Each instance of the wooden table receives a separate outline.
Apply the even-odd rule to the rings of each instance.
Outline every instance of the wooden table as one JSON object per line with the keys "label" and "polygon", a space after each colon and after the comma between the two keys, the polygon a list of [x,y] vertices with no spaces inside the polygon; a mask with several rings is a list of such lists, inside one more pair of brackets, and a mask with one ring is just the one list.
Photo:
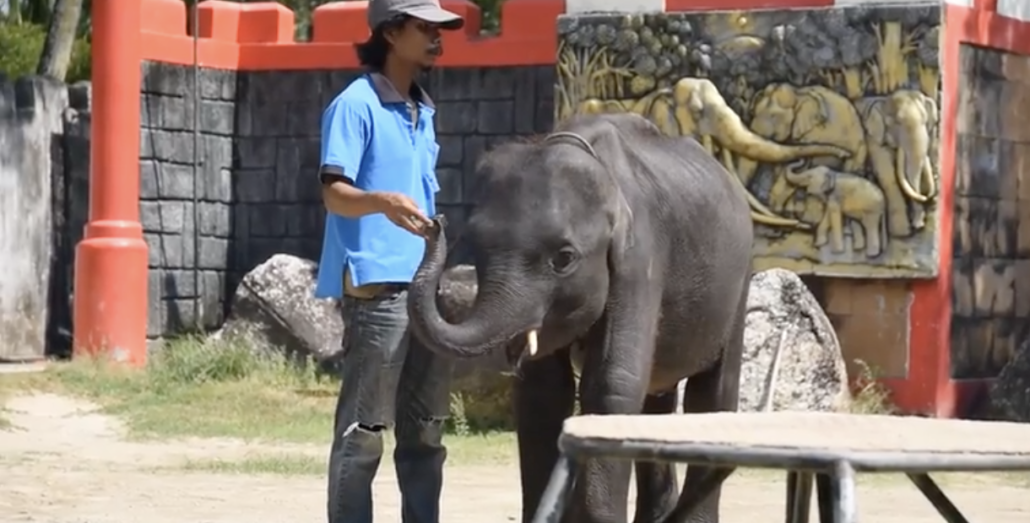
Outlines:
{"label": "wooden table", "polygon": [[1030,470],[1030,424],[973,421],[890,416],[803,412],[775,412],[771,413],[724,413],[669,415],[601,415],[579,416],[567,419],[559,443],[561,454],[534,519],[534,523],[558,523],[572,492],[577,461],[597,457],[696,464],[716,466],[699,489],[689,494],[665,522],[685,521],[707,495],[729,477],[736,467],[777,468],[788,472],[786,523],[807,523],[813,483],[817,484],[821,523],[856,523],[855,472],[893,472],[906,474],[947,523],[966,523],[968,521],[928,475],[934,472],[980,472]]}

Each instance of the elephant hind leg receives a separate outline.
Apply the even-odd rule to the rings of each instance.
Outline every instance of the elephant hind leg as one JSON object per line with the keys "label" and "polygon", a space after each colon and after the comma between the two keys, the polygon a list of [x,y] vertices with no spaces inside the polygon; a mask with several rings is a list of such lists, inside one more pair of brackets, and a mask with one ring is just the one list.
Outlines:
{"label": "elephant hind leg", "polygon": [[[738,410],[739,394],[740,370],[743,351],[747,299],[750,285],[744,283],[740,302],[720,360],[715,366],[703,372],[688,378],[684,395],[683,406],[684,413],[695,413],[733,411]],[[714,490],[687,521],[691,523],[719,523],[719,503],[721,495],[721,487]],[[683,489],[684,493],[698,488],[713,469],[708,467],[692,465],[688,467]]]}
{"label": "elephant hind leg", "polygon": [[[637,496],[634,523],[660,523],[674,508],[679,492],[674,463],[646,462],[635,462]],[[673,390],[668,392],[646,396],[643,414],[674,414],[677,406],[677,391]]]}
{"label": "elephant hind leg", "polygon": [[[699,413],[736,410],[736,396],[727,399],[725,392],[726,363],[725,359],[714,368],[688,378],[684,398],[683,407],[684,413]],[[696,509],[686,523],[719,523],[719,505],[721,494],[721,487],[714,490]],[[715,469],[697,465],[689,465],[687,469],[681,496],[693,490],[698,489],[708,476]]]}
{"label": "elephant hind leg", "polygon": [[866,237],[866,253],[867,257],[871,258],[881,255],[884,249],[883,223],[883,218],[878,212],[876,215],[865,218],[861,222],[861,227],[865,233]]}
{"label": "elephant hind leg", "polygon": [[867,238],[864,229],[864,222],[860,223],[852,220],[850,230],[852,234],[852,251],[857,252],[862,251],[866,249]]}

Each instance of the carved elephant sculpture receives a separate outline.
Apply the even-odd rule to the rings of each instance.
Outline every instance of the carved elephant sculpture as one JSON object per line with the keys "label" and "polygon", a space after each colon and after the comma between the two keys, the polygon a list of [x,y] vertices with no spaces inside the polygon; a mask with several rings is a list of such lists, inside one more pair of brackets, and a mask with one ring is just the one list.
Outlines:
{"label": "carved elephant sculpture", "polygon": [[[615,103],[608,101],[588,100],[579,105],[578,112],[590,114],[625,111],[637,113],[650,119],[660,129],[669,134],[697,138],[710,154],[717,155],[716,143],[721,150],[721,162],[732,172],[736,172],[733,155],[752,161],[774,163],[781,163],[816,156],[850,157],[851,152],[834,145],[818,144],[785,145],[763,138],[750,131],[735,112],[731,109],[714,84],[708,79],[687,77],[679,80],[670,88],[657,90],[637,100],[628,100]],[[774,226],[801,226],[800,221],[780,216],[748,192],[747,195],[753,218],[757,223]]]}
{"label": "carved elephant sculpture", "polygon": [[815,246],[823,246],[830,240],[832,252],[839,253],[845,252],[843,232],[847,219],[852,235],[852,248],[857,251],[864,250],[867,257],[876,257],[883,252],[885,245],[885,214],[886,210],[884,194],[876,184],[860,176],[839,171],[823,165],[817,165],[799,170],[800,165],[792,165],[785,168],[784,175],[789,183],[804,190],[807,194],[819,198],[825,205],[825,211],[816,228]]}
{"label": "carved elephant sculpture", "polygon": [[889,95],[862,99],[855,103],[863,119],[872,168],[886,197],[888,230],[893,237],[906,237],[926,226],[926,207],[936,196],[938,189],[931,156],[934,149],[931,142],[937,138],[938,108],[934,99],[917,90],[900,90]]}
{"label": "carved elephant sculpture", "polygon": [[[863,125],[858,113],[851,101],[831,89],[821,86],[797,87],[788,83],[775,83],[768,86],[756,95],[751,107],[750,130],[757,135],[772,141],[785,144],[825,144],[835,146],[848,152],[850,156],[843,158],[837,155],[824,155],[810,158],[809,163],[817,165],[825,165],[844,172],[860,172],[864,169],[867,158],[866,140]],[[775,211],[781,209],[790,193],[789,187],[782,175],[782,169],[778,169],[769,194],[769,207]],[[736,168],[743,184],[748,185],[758,170],[758,161],[742,156]]]}

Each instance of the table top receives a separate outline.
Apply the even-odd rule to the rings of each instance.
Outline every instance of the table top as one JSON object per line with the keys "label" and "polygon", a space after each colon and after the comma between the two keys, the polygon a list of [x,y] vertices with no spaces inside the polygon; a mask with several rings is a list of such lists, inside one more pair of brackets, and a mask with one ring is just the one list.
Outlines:
{"label": "table top", "polygon": [[1030,470],[1030,424],[942,419],[915,417],[808,412],[773,412],[769,413],[724,413],[665,415],[586,415],[566,419],[560,444],[563,451],[575,457],[606,456],[634,459],[762,467],[805,469],[824,469],[839,461],[847,461],[860,471],[895,471]]}

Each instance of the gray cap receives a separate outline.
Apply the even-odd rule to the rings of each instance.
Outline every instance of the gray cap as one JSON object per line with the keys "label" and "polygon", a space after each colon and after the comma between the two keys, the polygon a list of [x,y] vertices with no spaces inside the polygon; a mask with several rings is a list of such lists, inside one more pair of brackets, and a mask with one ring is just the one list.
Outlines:
{"label": "gray cap", "polygon": [[374,29],[384,22],[388,21],[398,15],[406,15],[432,23],[439,24],[442,28],[450,30],[460,29],[465,24],[460,15],[443,9],[438,0],[370,0],[368,6],[368,22],[370,29]]}

